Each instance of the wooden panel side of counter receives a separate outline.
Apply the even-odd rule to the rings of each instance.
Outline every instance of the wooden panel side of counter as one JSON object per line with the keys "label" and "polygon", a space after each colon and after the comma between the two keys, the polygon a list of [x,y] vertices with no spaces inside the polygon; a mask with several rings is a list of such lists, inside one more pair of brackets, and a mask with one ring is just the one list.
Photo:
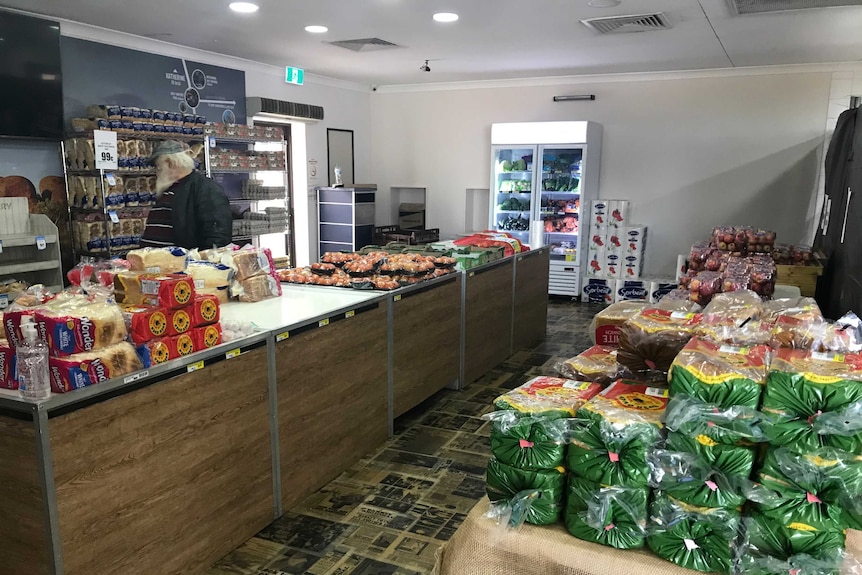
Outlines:
{"label": "wooden panel side of counter", "polygon": [[299,334],[277,344],[276,357],[278,384],[278,414],[283,504],[286,511],[385,441],[388,436],[388,406],[387,321],[386,302],[381,302],[376,309]]}
{"label": "wooden panel side of counter", "polygon": [[393,410],[396,417],[414,407],[441,389],[455,382],[459,376],[460,366],[460,337],[461,277],[454,281],[448,282],[414,295],[406,296],[400,301],[393,303],[394,350],[393,355]]}
{"label": "wooden panel side of counter", "polygon": [[0,463],[0,484],[2,491],[0,498],[0,566],[0,575],[20,575],[24,573],[36,575],[48,575],[51,571],[51,559],[50,538],[44,499],[41,486],[35,427],[32,420],[27,421],[0,415]]}
{"label": "wooden panel side of counter", "polygon": [[513,258],[505,263],[471,276],[466,274],[465,323],[465,384],[469,384],[506,359],[511,355],[513,273]]}
{"label": "wooden panel side of counter", "polygon": [[258,348],[242,355],[49,420],[65,575],[170,575],[204,573],[210,565],[265,527],[273,519],[272,464],[268,418],[268,373],[266,348]]}
{"label": "wooden panel side of counter", "polygon": [[516,350],[537,345],[545,335],[547,323],[550,251],[546,249],[522,256],[516,261],[514,291],[515,295],[514,306],[514,346]]}

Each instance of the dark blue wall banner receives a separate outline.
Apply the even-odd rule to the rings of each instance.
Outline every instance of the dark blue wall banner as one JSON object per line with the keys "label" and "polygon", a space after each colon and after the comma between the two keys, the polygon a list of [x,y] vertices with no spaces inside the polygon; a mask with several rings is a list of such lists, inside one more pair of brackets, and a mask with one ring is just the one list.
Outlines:
{"label": "dark blue wall banner", "polygon": [[245,73],[241,71],[74,38],[62,37],[61,41],[64,105],[64,113],[67,123],[71,118],[86,117],[86,106],[100,104],[129,106],[204,115],[208,122],[245,123],[246,117],[245,94]]}

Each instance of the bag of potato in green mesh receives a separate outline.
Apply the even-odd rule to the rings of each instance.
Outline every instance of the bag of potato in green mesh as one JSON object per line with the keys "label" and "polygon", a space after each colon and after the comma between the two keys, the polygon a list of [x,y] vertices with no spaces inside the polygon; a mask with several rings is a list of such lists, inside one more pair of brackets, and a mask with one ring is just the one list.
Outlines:
{"label": "bag of potato in green mesh", "polygon": [[650,508],[650,519],[648,525],[647,546],[659,556],[685,568],[706,572],[730,573],[733,567],[734,551],[734,544],[740,519],[739,511],[691,506],[677,500],[662,491],[655,491]]}
{"label": "bag of potato in green mesh", "polygon": [[648,386],[637,382],[619,380],[584,405],[577,413],[578,418],[588,423],[584,426],[576,427],[571,431],[566,460],[571,473],[601,484],[629,487],[646,487],[649,479],[649,468],[646,462],[646,455],[660,439],[661,419],[667,404],[667,390]]}
{"label": "bag of potato in green mesh", "polygon": [[511,499],[520,492],[536,490],[540,492],[539,496],[533,500],[525,518],[526,522],[537,525],[544,525],[553,523],[558,520],[563,507],[563,496],[565,488],[565,471],[562,467],[546,470],[522,470],[503,463],[493,457],[487,466],[486,485],[487,495],[492,502]]}
{"label": "bag of potato in green mesh", "polygon": [[565,515],[565,523],[568,531],[577,538],[621,549],[631,549],[643,547],[647,515],[647,503],[649,490],[645,488],[629,488],[605,486],[571,474],[569,478],[568,496]]}
{"label": "bag of potato in green mesh", "polygon": [[517,412],[508,410],[493,412],[482,417],[492,422],[490,437],[492,454],[501,462],[520,469],[529,470],[551,469],[563,465],[564,461],[568,430],[572,420],[529,416],[522,416]]}
{"label": "bag of potato in green mesh", "polygon": [[852,453],[862,453],[862,420],[854,415],[862,412],[862,354],[821,353],[781,348],[772,362],[761,409],[766,417],[764,430],[771,444],[791,447],[798,451],[809,451],[822,447],[833,447]]}
{"label": "bag of potato in green mesh", "polygon": [[758,407],[763,387],[766,382],[769,348],[765,346],[743,347],[712,343],[700,338],[692,338],[674,360],[669,371],[669,387],[672,395],[683,394],[720,407],[744,406],[754,409]]}

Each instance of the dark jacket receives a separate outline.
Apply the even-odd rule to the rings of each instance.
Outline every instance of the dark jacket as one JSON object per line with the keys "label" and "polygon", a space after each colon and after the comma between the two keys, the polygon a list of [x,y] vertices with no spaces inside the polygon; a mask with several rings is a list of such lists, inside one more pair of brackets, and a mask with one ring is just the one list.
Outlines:
{"label": "dark jacket", "polygon": [[174,184],[170,189],[174,192],[172,203],[173,232],[176,245],[190,249],[196,248],[205,249],[224,246],[232,242],[232,216],[228,198],[219,184],[197,171],[192,173]]}

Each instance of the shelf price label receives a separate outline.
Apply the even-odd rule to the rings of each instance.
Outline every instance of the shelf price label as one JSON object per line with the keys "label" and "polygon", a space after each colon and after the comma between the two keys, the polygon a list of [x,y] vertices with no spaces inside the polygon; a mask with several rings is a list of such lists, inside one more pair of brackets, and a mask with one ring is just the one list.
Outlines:
{"label": "shelf price label", "polygon": [[284,332],[282,333],[277,335],[276,338],[276,342],[281,342],[286,340],[290,337],[290,333],[288,332]]}
{"label": "shelf price label", "polygon": [[237,348],[226,352],[225,356],[227,360],[232,359],[241,355],[241,349]]}
{"label": "shelf price label", "polygon": [[329,318],[326,318],[319,321],[318,324],[319,327],[323,327],[328,326],[330,322]]}
{"label": "shelf price label", "polygon": [[190,373],[204,368],[204,361],[202,360],[188,365],[187,368],[187,373]]}
{"label": "shelf price label", "polygon": [[95,168],[103,170],[118,170],[117,138],[117,133],[112,131],[100,130],[94,130],[94,137],[95,159]]}
{"label": "shelf price label", "polygon": [[6,309],[9,305],[9,298],[8,294],[3,294],[1,295],[0,296],[0,310]]}
{"label": "shelf price label", "polygon": [[38,250],[45,250],[47,245],[46,240],[44,236],[36,236],[35,240],[35,244]]}
{"label": "shelf price label", "polygon": [[116,224],[120,222],[120,220],[116,211],[110,211],[109,213],[109,217],[111,221],[111,222]]}
{"label": "shelf price label", "polygon": [[352,310],[345,313],[345,318],[347,319],[351,318],[355,316],[355,311]]}

